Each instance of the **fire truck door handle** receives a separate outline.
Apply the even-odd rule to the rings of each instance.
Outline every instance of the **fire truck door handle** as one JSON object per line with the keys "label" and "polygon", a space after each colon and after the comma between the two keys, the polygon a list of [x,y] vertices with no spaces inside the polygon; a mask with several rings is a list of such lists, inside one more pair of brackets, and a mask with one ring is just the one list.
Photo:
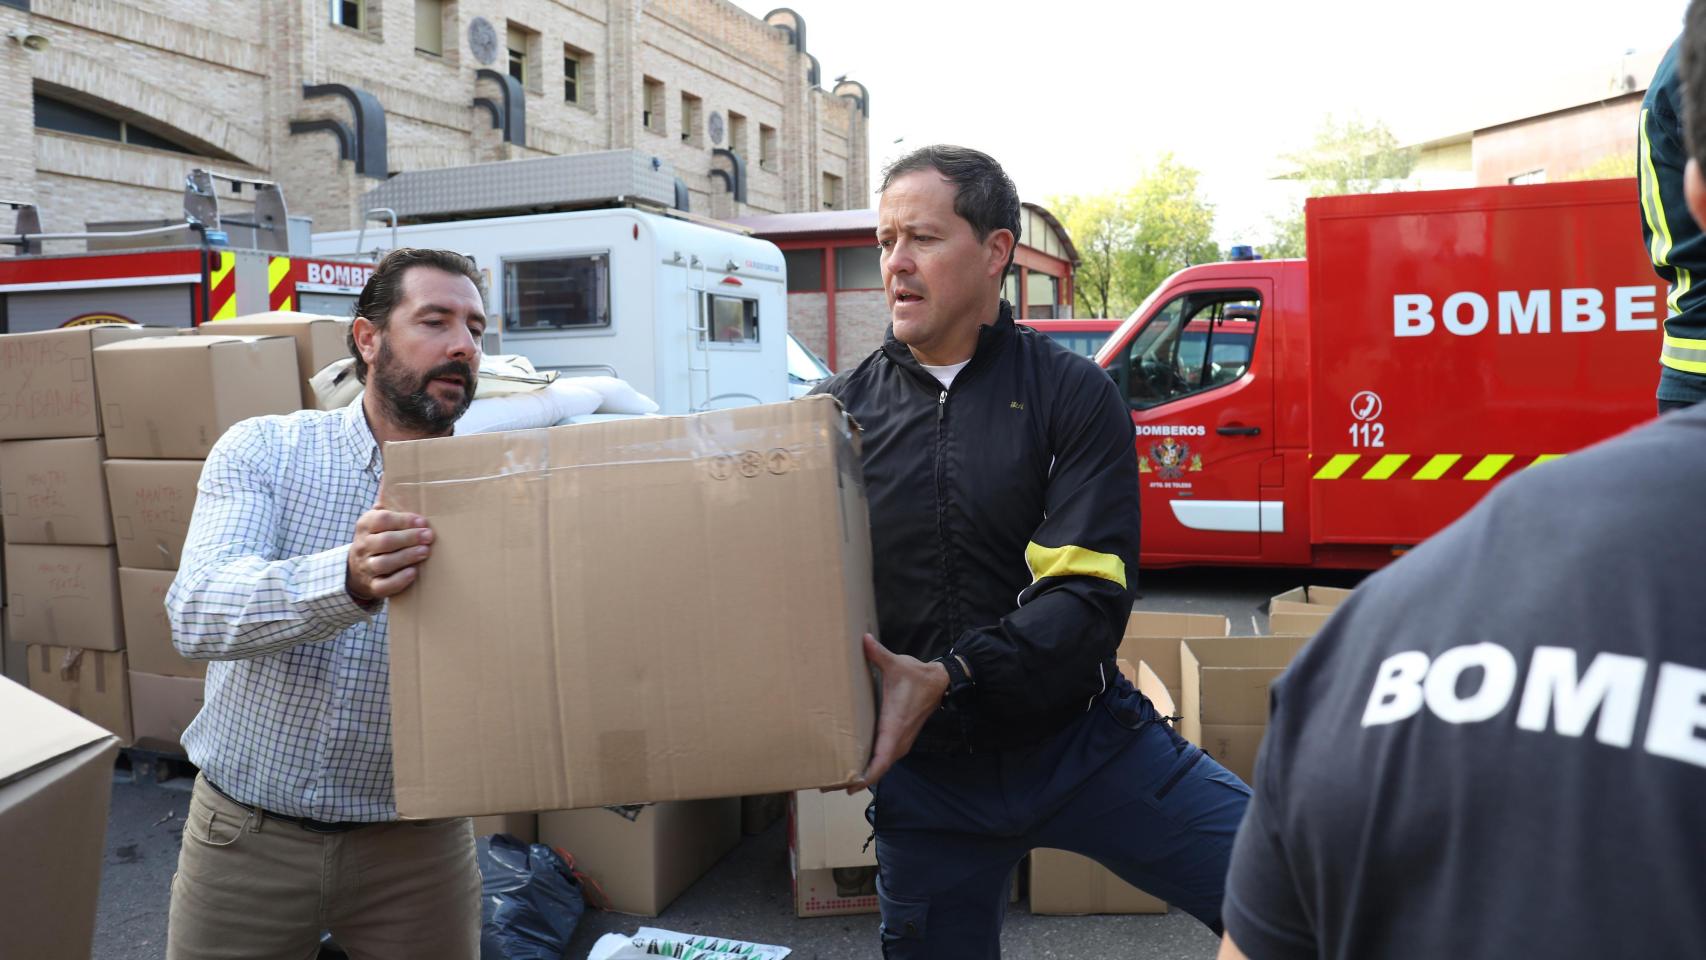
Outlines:
{"label": "fire truck door handle", "polygon": [[1218,434],[1226,436],[1256,436],[1260,434],[1260,427],[1252,426],[1221,426],[1216,429]]}

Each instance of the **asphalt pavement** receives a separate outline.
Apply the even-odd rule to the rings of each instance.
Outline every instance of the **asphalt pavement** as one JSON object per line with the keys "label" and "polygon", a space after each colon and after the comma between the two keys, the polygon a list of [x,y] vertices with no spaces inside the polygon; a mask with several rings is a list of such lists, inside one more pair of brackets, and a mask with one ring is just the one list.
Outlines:
{"label": "asphalt pavement", "polygon": [[[875,916],[798,919],[793,916],[784,827],[780,824],[747,839],[656,919],[587,912],[565,957],[582,960],[601,934],[631,931],[640,925],[789,946],[794,960],[840,960],[878,956]],[[95,938],[96,960],[156,960],[163,957],[170,887],[189,799],[189,780],[180,776],[159,780],[148,771],[136,776],[123,768],[115,774]],[[1124,960],[1206,960],[1215,956],[1217,939],[1188,915],[1055,918],[1032,916],[1023,898],[1006,914],[1002,955],[1010,960],[1120,957]],[[1146,571],[1140,580],[1139,610],[1226,614],[1238,635],[1264,631],[1266,598],[1293,587],[1308,584],[1352,586],[1361,578],[1358,574],[1314,571],[1196,569],[1181,571]]]}

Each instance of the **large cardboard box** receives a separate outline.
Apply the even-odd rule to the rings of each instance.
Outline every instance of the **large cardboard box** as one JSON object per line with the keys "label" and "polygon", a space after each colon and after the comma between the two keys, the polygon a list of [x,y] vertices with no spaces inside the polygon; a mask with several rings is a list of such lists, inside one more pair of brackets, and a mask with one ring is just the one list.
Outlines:
{"label": "large cardboard box", "polygon": [[1204,642],[1186,640],[1181,652],[1183,672],[1180,733],[1245,781],[1253,782],[1255,760],[1268,719],[1269,686],[1309,640],[1302,636],[1223,637]]}
{"label": "large cardboard box", "polygon": [[94,350],[109,457],[203,460],[224,431],[237,422],[258,415],[293,413],[301,402],[293,340],[281,337],[230,337],[209,335],[149,339],[112,344]]}
{"label": "large cardboard box", "polygon": [[873,832],[864,814],[872,799],[868,789],[850,795],[843,791],[824,792],[813,790],[796,792],[789,797],[789,855],[796,916],[805,917],[875,913],[879,910],[875,889],[876,859],[874,842],[867,843]]}
{"label": "large cardboard box", "polygon": [[1230,620],[1226,616],[1150,611],[1134,611],[1129,618],[1117,656],[1131,663],[1148,662],[1177,703],[1180,696],[1180,672],[1179,649],[1182,639],[1190,637],[1223,637],[1231,634]]}
{"label": "large cardboard box", "polygon": [[616,912],[655,917],[738,844],[741,837],[739,797],[725,799],[667,802],[653,805],[542,812],[538,819],[539,840],[572,855],[576,868],[591,878],[609,901],[609,908]]}
{"label": "large cardboard box", "polygon": [[[1069,916],[1108,914],[1166,914],[1168,907],[1165,902],[1128,883],[1094,860],[1072,852],[1049,848],[1038,848],[1030,854],[1030,904],[1032,914]],[[1135,668],[1131,661],[1122,659],[1117,663],[1121,673],[1152,701],[1159,714],[1172,716],[1174,706],[1165,688],[1154,671],[1141,661]]]}
{"label": "large cardboard box", "polygon": [[879,867],[875,865],[811,869],[794,869],[792,877],[795,913],[798,918],[876,914],[880,909],[876,886]]}
{"label": "large cardboard box", "polygon": [[183,732],[199,713],[204,701],[204,679],[162,676],[132,670],[129,674],[129,691],[132,713],[132,732],[134,745],[145,749],[182,755],[184,751],[181,743]]}
{"label": "large cardboard box", "polygon": [[132,741],[132,723],[126,655],[122,652],[105,652],[66,647],[29,645],[28,654],[30,689],[111,732],[127,747]]}
{"label": "large cardboard box", "polygon": [[1351,593],[1350,589],[1316,586],[1298,587],[1270,599],[1268,629],[1271,634],[1314,636]]}
{"label": "large cardboard box", "polygon": [[121,650],[125,644],[118,585],[116,554],[113,547],[6,544],[5,553],[9,625],[13,640],[30,644],[73,646],[96,650]]}
{"label": "large cardboard box", "polygon": [[4,535],[7,543],[86,545],[113,544],[113,529],[109,514],[106,481],[100,465],[105,452],[101,438],[79,438],[6,441],[0,444],[0,511],[4,517]]}
{"label": "large cardboard box", "polygon": [[508,834],[526,843],[532,844],[538,840],[538,819],[536,813],[514,813],[473,818],[473,826],[475,837],[481,837],[496,834]]}
{"label": "large cardboard box", "polygon": [[120,566],[161,570],[176,570],[180,563],[182,548],[193,512],[203,460],[110,459],[105,462],[106,484],[109,493],[114,535]]}
{"label": "large cardboard box", "polygon": [[4,679],[0,679],[0,790],[0,918],[4,956],[40,960],[88,960],[93,951],[93,938],[117,740],[107,731]]}
{"label": "large cardboard box", "polygon": [[859,638],[875,629],[868,530],[856,429],[831,397],[775,405],[386,445],[386,481],[392,505],[430,519],[437,541],[415,587],[390,601],[390,668],[396,797],[403,817],[430,817],[777,792],[845,783],[858,776],[869,756],[875,717],[872,683]]}
{"label": "large cardboard box", "polygon": [[330,363],[350,357],[348,342],[351,321],[345,318],[288,311],[274,311],[207,323],[196,329],[202,335],[287,336],[295,339],[301,392],[301,404],[304,409],[318,409],[318,403],[309,381],[317,372]]}
{"label": "large cardboard box", "polygon": [[118,324],[80,327],[0,336],[0,440],[39,438],[92,437],[102,434],[101,409],[92,363],[92,351],[99,346],[124,340],[159,336],[173,331]]}
{"label": "large cardboard box", "polygon": [[1079,854],[1050,848],[1038,848],[1030,854],[1030,905],[1032,914],[1064,916],[1111,914],[1164,914],[1168,908],[1165,902],[1128,883],[1100,864]]}
{"label": "large cardboard box", "polygon": [[165,598],[176,572],[119,567],[118,573],[126,646],[132,671],[170,677],[205,678],[206,662],[182,658],[173,644],[170,621],[165,608]]}

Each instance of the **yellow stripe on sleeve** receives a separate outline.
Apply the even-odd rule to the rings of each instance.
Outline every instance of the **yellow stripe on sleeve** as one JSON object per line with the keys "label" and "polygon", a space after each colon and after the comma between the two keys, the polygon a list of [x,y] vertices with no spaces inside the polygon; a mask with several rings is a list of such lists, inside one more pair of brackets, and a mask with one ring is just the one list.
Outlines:
{"label": "yellow stripe on sleeve", "polygon": [[1089,576],[1111,581],[1123,587],[1127,585],[1125,565],[1118,556],[1094,551],[1075,545],[1047,547],[1031,542],[1026,547],[1025,558],[1033,577],[1033,582],[1052,577]]}

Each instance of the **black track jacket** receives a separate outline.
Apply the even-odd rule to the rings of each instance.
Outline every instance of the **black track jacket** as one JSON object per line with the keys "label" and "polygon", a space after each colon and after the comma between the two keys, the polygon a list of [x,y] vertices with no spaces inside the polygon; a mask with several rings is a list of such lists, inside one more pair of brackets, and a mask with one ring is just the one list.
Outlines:
{"label": "black track jacket", "polygon": [[880,639],[890,650],[929,661],[953,651],[968,663],[975,684],[961,711],[937,711],[914,748],[925,752],[1034,743],[1057,731],[1086,708],[1115,674],[1112,663],[1132,605],[1139,548],[1139,493],[1133,422],[1111,379],[1093,363],[1014,321],[1004,300],[993,323],[981,327],[974,356],[946,391],[889,332],[884,345],[853,369],[830,378],[813,391],[836,396],[863,428],[864,473],[869,501]]}

